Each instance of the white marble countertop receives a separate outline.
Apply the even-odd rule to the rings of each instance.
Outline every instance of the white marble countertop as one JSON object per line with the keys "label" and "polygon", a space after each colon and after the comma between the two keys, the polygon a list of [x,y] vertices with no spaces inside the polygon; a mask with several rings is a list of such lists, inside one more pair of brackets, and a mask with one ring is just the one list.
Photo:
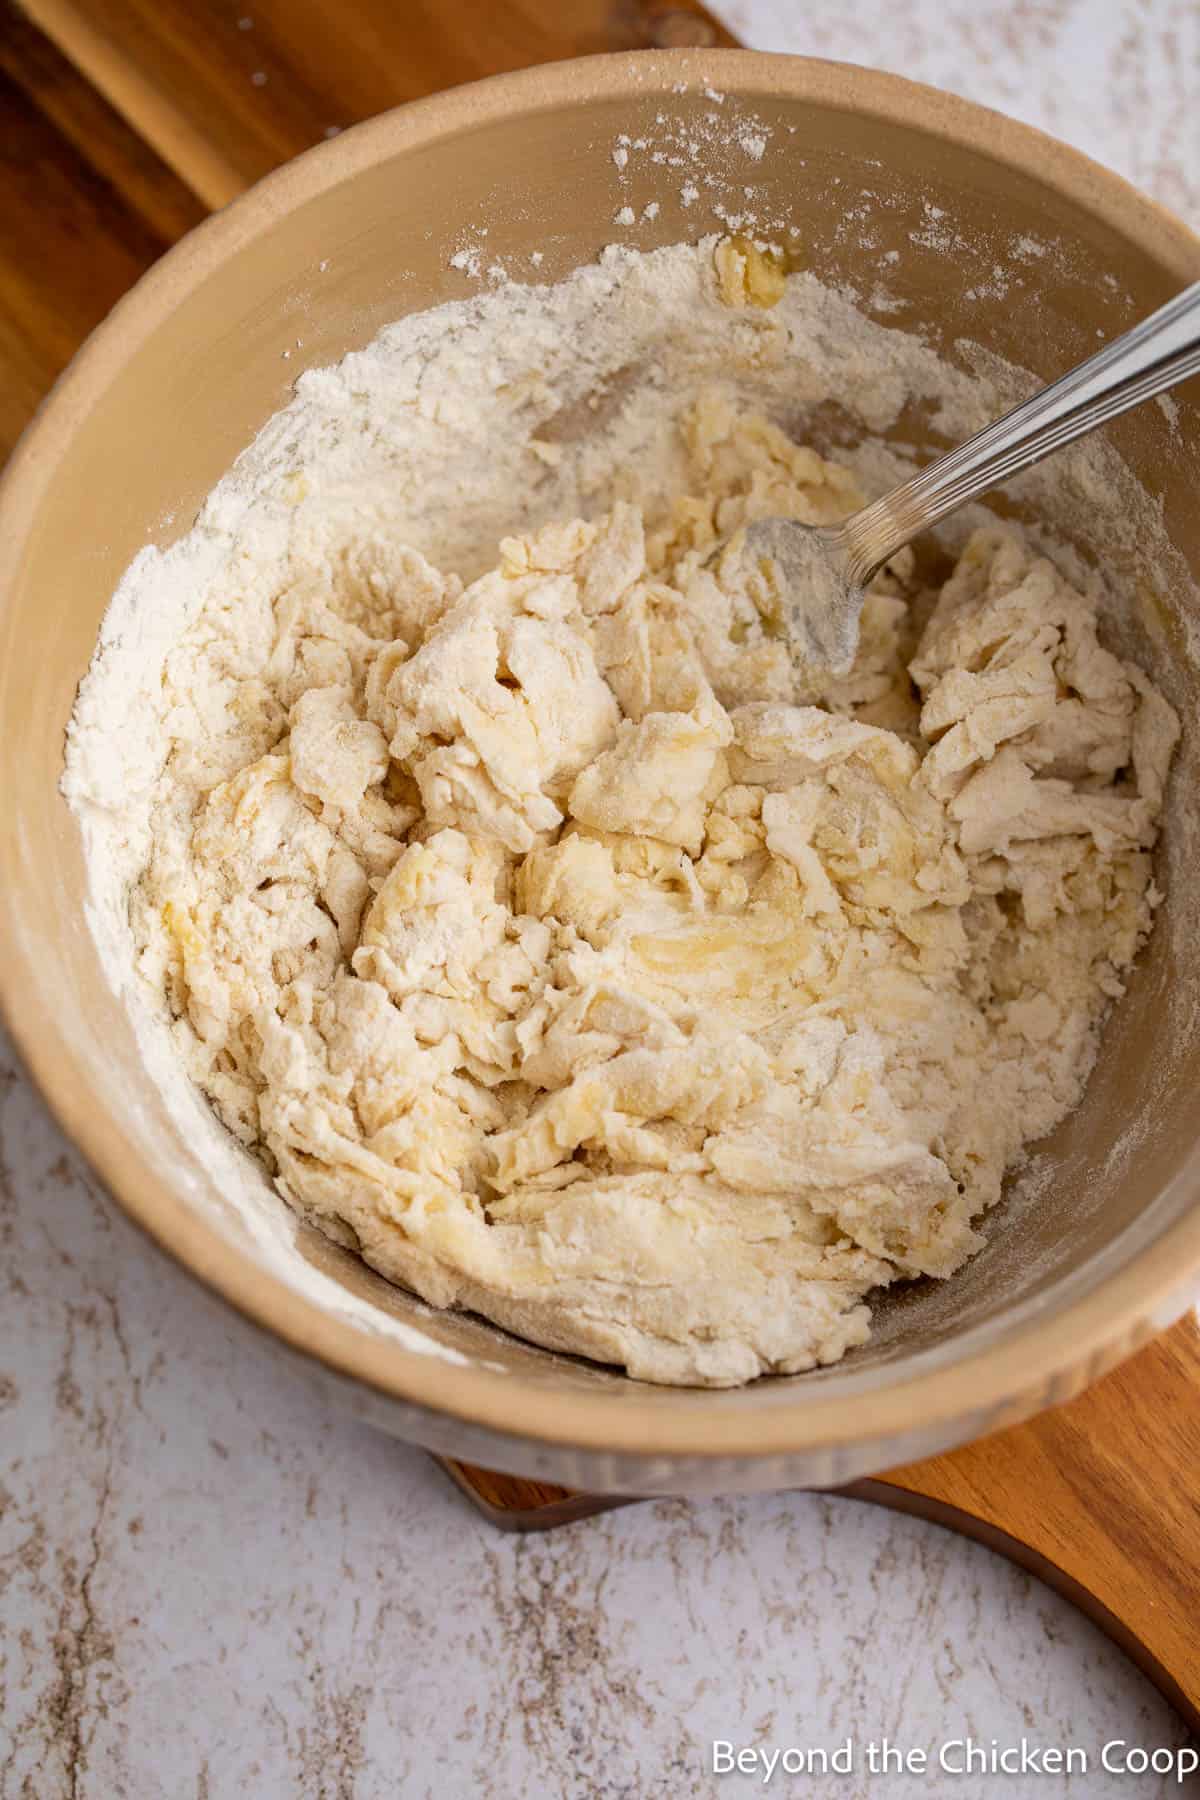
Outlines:
{"label": "white marble countertop", "polygon": [[[277,1797],[596,1796],[596,1800],[757,1792],[762,1776],[712,1774],[711,1742],[833,1748],[849,1737],[927,1748],[953,1738],[1084,1747],[1092,1763],[1106,1739],[1175,1746],[1183,1736],[1172,1712],[1113,1646],[1064,1602],[983,1549],[927,1525],[849,1501],[797,1494],[698,1503],[654,1502],[527,1540],[499,1535],[474,1515],[430,1460],[332,1412],[246,1328],[149,1247],[103,1197],[8,1056],[0,1074],[0,1800]],[[794,7],[785,0],[727,0],[718,9],[749,43],[873,62],[959,90],[1041,124],[1098,155],[1184,214],[1200,221],[1200,13],[1190,0],[1062,0],[1036,7],[1017,0],[862,0],[852,9]],[[779,1772],[767,1791],[864,1795],[1165,1795],[1179,1791],[1167,1778],[853,1775],[812,1783]]]}

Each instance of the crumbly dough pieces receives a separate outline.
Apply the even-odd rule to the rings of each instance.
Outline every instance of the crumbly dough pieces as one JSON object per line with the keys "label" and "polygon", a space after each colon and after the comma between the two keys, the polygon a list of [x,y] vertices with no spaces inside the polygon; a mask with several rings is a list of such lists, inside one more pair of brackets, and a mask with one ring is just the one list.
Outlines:
{"label": "crumbly dough pieces", "polygon": [[467,587],[396,545],[379,577],[338,600],[311,574],[256,605],[209,605],[168,659],[163,685],[173,740],[154,817],[154,852],[131,901],[142,974],[166,996],[190,1071],[232,1131],[266,1160],[286,1198],[385,1274],[437,1305],[472,1308],[539,1343],[612,1361],[647,1380],[722,1385],[832,1362],[868,1336],[867,1291],[901,1277],[950,1275],[981,1243],[976,1221],[998,1198],[1005,1169],[1079,1101],[1104,1014],[1152,921],[1151,848],[1178,723],[1143,675],[1098,643],[1095,604],[1000,529],[975,535],[939,595],[921,594],[903,557],[868,599],[859,661],[843,680],[795,672],[772,594],[712,548],[748,519],[779,511],[816,524],[842,516],[860,499],[851,476],[714,393],[686,421],[693,491],[646,524],[632,505],[502,543],[499,566]]}

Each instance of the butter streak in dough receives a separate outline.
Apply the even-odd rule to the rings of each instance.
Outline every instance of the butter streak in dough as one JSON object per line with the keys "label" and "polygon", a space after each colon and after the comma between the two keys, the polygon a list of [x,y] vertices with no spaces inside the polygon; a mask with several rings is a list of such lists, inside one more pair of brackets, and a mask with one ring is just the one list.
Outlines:
{"label": "butter streak in dough", "polygon": [[767,511],[830,522],[859,502],[852,477],[712,394],[685,423],[693,491],[647,527],[633,505],[503,542],[498,567],[467,586],[399,546],[359,585],[300,578],[265,604],[208,606],[167,660],[163,689],[172,742],[154,822],[154,853],[131,899],[142,972],[167,999],[190,1073],[293,1204],[434,1305],[469,1307],[543,1344],[616,1362],[646,1380],[723,1385],[832,1362],[869,1336],[868,1290],[899,1278],[950,1275],[981,1243],[976,1221],[999,1197],[1004,1169],[1079,1101],[1103,1016],[1152,921],[1150,859],[1177,722],[1143,675],[1099,644],[1094,603],[1001,530],[975,535],[939,596],[921,595],[904,558],[869,597],[860,660],[845,680],[797,680],[781,637],[775,597],[740,585],[731,559],[703,566],[716,541]]}

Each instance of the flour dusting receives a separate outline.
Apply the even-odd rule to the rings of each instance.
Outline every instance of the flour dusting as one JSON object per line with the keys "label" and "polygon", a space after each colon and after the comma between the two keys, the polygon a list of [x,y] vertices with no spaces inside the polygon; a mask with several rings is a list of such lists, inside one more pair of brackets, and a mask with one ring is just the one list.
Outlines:
{"label": "flour dusting", "polygon": [[[1019,373],[955,370],[800,270],[783,278],[761,243],[616,250],[553,288],[518,287],[483,259],[482,231],[454,254],[498,289],[403,321],[333,369],[310,370],[175,547],[139,556],[115,595],[72,725],[65,787],[88,836],[95,927],[111,974],[137,1011],[154,1076],[197,1130],[194,1078],[294,1206],[434,1303],[470,1306],[552,1347],[587,1351],[652,1379],[725,1383],[831,1361],[867,1335],[863,1294],[902,1275],[948,1274],[980,1241],[971,1221],[997,1200],[1004,1167],[1074,1104],[1157,897],[1148,866],[1176,725],[1142,672],[1096,639],[1103,586],[1077,552],[965,520],[948,534],[959,569],[935,585],[900,563],[879,583],[848,687],[795,670],[772,624],[769,597],[710,559],[715,544],[757,515],[836,518],[904,466],[903,449],[879,439],[916,400],[947,434],[966,435]],[[1022,490],[1110,509],[1123,475],[1096,445]],[[286,1262],[287,1214],[269,1207],[264,1176],[223,1138],[267,1255]],[[792,441],[830,399],[856,420],[859,449],[824,460]],[[985,1080],[995,1102],[981,1122],[973,1098]],[[1162,627],[1150,597],[1142,637]]]}

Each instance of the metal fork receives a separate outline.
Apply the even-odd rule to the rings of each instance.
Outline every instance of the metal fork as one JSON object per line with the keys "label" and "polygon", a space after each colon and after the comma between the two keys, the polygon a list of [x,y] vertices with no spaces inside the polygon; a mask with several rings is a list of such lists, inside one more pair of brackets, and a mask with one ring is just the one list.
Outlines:
{"label": "metal fork", "polygon": [[907,481],[833,527],[813,527],[778,517],[752,522],[729,546],[756,564],[773,569],[794,651],[805,661],[844,674],[854,661],[865,585],[898,550],[949,513],[1129,409],[1200,371],[1200,285],[1199,281],[1110,344]]}

